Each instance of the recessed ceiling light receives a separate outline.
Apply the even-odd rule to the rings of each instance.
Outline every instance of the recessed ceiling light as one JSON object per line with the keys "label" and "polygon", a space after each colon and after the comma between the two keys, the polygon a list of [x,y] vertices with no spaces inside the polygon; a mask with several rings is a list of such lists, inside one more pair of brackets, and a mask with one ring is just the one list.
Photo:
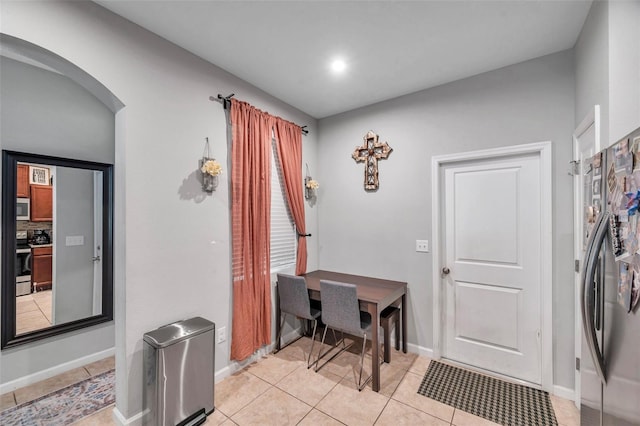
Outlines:
{"label": "recessed ceiling light", "polygon": [[343,72],[346,68],[346,63],[341,59],[335,59],[331,64],[331,70],[335,73],[339,73]]}

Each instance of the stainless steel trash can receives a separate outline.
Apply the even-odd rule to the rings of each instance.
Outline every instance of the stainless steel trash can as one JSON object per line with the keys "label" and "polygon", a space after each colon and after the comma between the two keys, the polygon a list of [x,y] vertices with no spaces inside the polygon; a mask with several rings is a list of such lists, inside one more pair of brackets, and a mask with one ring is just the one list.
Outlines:
{"label": "stainless steel trash can", "polygon": [[190,319],[170,324],[144,334],[144,367],[145,371],[144,402],[144,424],[153,426],[198,425],[206,421],[206,416],[214,410],[214,338],[215,324],[201,317],[195,317]]}

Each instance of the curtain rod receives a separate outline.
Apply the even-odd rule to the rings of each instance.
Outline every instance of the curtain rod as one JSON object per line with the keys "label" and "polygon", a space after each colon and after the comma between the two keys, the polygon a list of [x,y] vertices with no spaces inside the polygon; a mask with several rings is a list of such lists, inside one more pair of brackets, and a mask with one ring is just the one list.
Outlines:
{"label": "curtain rod", "polygon": [[[227,96],[223,96],[220,94],[217,95],[217,98],[212,96],[211,95],[208,100],[215,101],[222,103],[224,109],[226,110],[230,110],[231,104],[231,99],[235,94],[233,93]],[[306,125],[304,126],[299,126],[303,135],[308,135],[309,131],[308,132],[307,127]]]}

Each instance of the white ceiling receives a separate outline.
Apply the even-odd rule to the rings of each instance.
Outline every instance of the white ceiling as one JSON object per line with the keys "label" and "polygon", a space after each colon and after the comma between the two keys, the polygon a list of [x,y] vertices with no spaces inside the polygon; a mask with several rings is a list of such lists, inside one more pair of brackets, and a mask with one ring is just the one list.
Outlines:
{"label": "white ceiling", "polygon": [[[186,49],[316,118],[321,118],[570,48],[574,45],[590,8],[591,0],[561,0],[378,1],[157,1],[151,0],[135,1],[99,0],[100,5]],[[336,57],[344,58],[349,68],[341,75],[331,74],[329,64]]]}

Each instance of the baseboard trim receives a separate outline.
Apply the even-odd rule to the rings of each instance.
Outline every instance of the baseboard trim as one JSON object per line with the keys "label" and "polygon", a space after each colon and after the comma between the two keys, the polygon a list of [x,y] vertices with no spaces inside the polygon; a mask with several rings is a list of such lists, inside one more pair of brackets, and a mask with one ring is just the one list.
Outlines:
{"label": "baseboard trim", "polygon": [[433,358],[434,354],[433,349],[417,345],[418,344],[407,343],[407,351],[411,353],[415,353],[421,356],[424,356],[429,358]]}
{"label": "baseboard trim", "polygon": [[116,406],[113,410],[113,414],[112,417],[114,421],[117,426],[142,426],[142,420],[145,413],[141,412],[136,414],[130,418],[125,418]]}
{"label": "baseboard trim", "polygon": [[[274,341],[270,345],[263,347],[255,352],[255,353],[246,359],[241,361],[230,361],[229,365],[215,372],[215,381],[216,383],[233,374],[238,371],[242,370],[252,363],[257,361],[261,358],[274,351],[276,346]],[[301,327],[294,329],[282,337],[283,342],[288,342],[295,339],[301,335]]]}
{"label": "baseboard trim", "polygon": [[559,397],[574,401],[575,397],[575,393],[574,389],[572,389],[557,385],[553,385],[553,394]]}
{"label": "baseboard trim", "polygon": [[114,355],[115,353],[115,347],[92,354],[61,364],[55,366],[2,384],[0,384],[0,394],[4,394],[15,390],[38,382],[50,378],[68,371]]}

